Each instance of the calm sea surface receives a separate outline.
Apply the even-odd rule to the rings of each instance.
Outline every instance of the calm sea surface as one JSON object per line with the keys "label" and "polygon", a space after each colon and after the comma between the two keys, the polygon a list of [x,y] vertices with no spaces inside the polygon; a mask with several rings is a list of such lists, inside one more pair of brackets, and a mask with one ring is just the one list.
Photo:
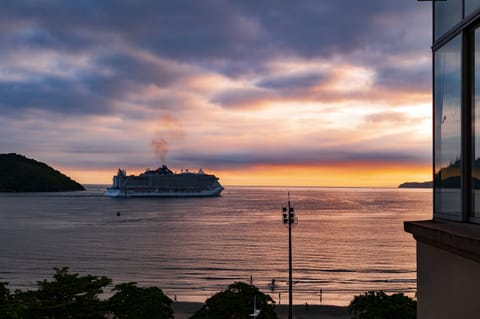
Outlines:
{"label": "calm sea surface", "polygon": [[[220,197],[211,198],[131,199],[114,199],[103,197],[104,186],[88,186],[87,192],[62,193],[0,194],[0,281],[8,281],[10,288],[33,289],[37,280],[50,279],[55,267],[69,266],[74,273],[110,276],[115,283],[135,281],[144,286],[158,286],[173,299],[176,294],[178,301],[202,301],[235,281],[249,282],[251,275],[255,285],[283,304],[288,302],[288,233],[281,221],[281,207],[286,204],[288,190],[299,221],[293,230],[293,251],[294,303],[319,304],[319,293],[322,288],[322,304],[347,305],[354,295],[373,289],[382,289],[390,293],[403,292],[414,297],[416,285],[415,242],[411,235],[403,231],[403,221],[431,218],[432,202],[430,190],[337,188],[227,187]],[[269,284],[274,277],[276,282],[273,292]]]}

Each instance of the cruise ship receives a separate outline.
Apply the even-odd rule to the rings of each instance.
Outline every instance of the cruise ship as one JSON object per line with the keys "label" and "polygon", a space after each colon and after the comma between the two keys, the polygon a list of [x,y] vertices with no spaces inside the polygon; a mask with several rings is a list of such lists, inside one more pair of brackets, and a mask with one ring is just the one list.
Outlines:
{"label": "cruise ship", "polygon": [[204,173],[201,169],[197,172],[191,172],[187,170],[182,170],[181,173],[173,173],[165,164],[156,170],[147,170],[139,175],[127,175],[126,170],[122,169],[118,170],[117,175],[113,177],[113,185],[105,191],[105,195],[111,197],[196,197],[219,196],[223,189],[216,176]]}

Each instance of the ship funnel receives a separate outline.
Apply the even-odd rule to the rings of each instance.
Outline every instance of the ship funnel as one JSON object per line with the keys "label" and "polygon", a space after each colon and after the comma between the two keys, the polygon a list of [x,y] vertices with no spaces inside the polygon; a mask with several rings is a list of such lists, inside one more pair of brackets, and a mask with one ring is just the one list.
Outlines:
{"label": "ship funnel", "polygon": [[168,153],[168,143],[165,139],[161,138],[157,138],[159,139],[152,139],[151,145],[153,147],[157,157],[159,157],[163,166],[161,167],[165,166],[166,162],[166,157]]}

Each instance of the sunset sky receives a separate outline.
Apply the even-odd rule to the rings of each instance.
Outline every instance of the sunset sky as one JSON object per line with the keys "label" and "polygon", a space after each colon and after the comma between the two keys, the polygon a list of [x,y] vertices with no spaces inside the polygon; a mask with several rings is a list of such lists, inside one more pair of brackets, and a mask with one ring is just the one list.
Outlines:
{"label": "sunset sky", "polygon": [[3,0],[0,14],[0,153],[19,153],[46,163],[82,183],[109,183],[118,168],[126,168],[129,174],[160,166],[164,160],[172,170],[201,168],[218,176],[223,185],[396,186],[401,182],[431,180],[431,3],[412,0],[351,0],[331,1],[309,0],[290,1],[276,0],[189,0],[119,0],[103,1]]}

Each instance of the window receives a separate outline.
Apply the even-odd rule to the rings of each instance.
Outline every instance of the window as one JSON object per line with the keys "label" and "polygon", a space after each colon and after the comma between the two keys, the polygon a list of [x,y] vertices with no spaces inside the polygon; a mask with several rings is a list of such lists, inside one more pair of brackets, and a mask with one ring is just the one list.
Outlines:
{"label": "window", "polygon": [[432,47],[434,55],[434,218],[475,223],[480,223],[480,0],[434,0],[433,4],[434,12],[434,42]]}
{"label": "window", "polygon": [[472,216],[480,219],[480,28],[477,28],[474,32],[474,65],[473,86],[472,117],[474,120],[472,124],[473,134],[473,148],[472,153],[473,157],[472,162],[472,187],[473,191],[472,198]]}
{"label": "window", "polygon": [[434,103],[435,107],[434,130],[434,183],[435,187],[434,198],[435,216],[455,220],[462,220],[461,168],[461,120],[462,84],[461,80],[462,70],[462,47],[461,36],[458,35],[434,53]]}
{"label": "window", "polygon": [[[444,1],[434,1],[434,39],[437,40],[445,33],[462,20],[462,1],[458,0],[448,0]],[[473,2],[473,0],[470,1]]]}
{"label": "window", "polygon": [[471,14],[477,10],[480,9],[480,0],[465,0],[465,16],[467,16]]}

